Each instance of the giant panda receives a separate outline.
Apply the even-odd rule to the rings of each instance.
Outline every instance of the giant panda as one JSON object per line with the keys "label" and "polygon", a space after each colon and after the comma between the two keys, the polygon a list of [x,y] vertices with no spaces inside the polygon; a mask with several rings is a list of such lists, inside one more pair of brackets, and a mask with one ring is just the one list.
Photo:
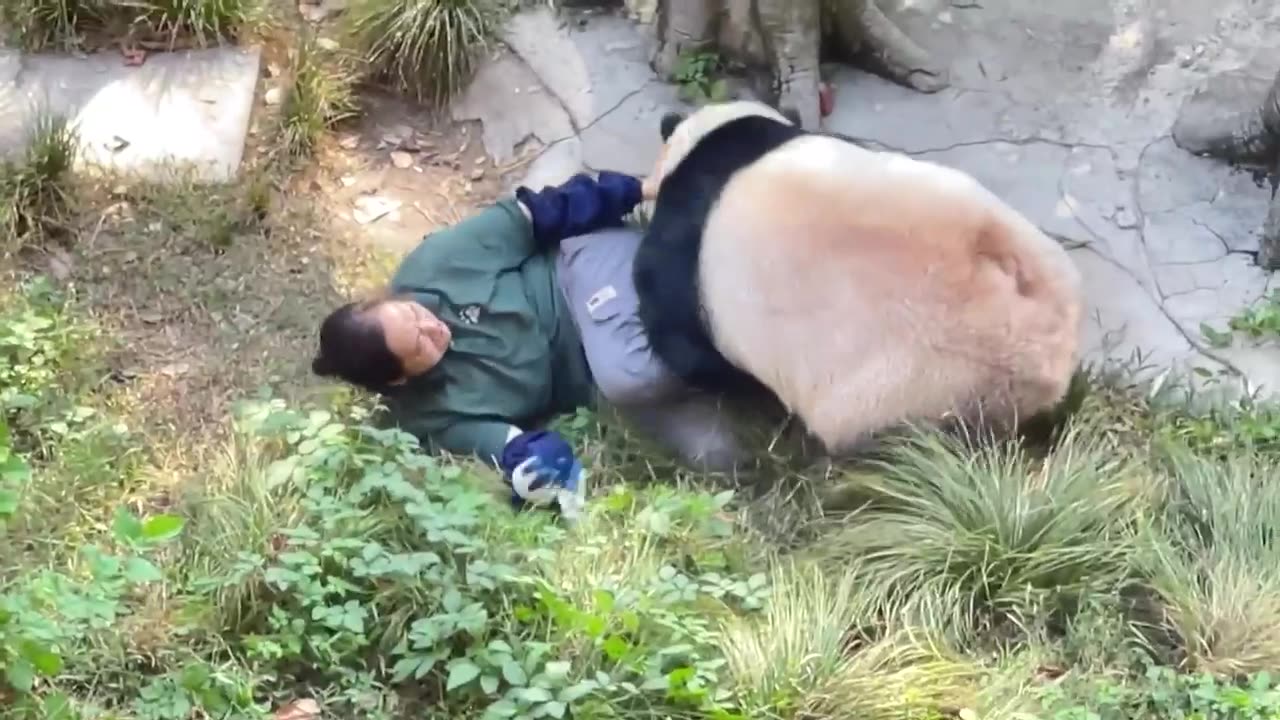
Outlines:
{"label": "giant panda", "polygon": [[1080,272],[1061,246],[965,172],[895,153],[870,150],[845,137],[802,130],[793,115],[754,101],[731,101],[662,116],[660,154],[643,188],[652,213],[633,266],[640,318],[654,353],[688,385],[722,393],[755,386],[769,390],[834,456],[859,450],[879,432],[908,424],[957,423],[1006,430],[1057,405],[1065,396],[1078,363],[1082,310]]}

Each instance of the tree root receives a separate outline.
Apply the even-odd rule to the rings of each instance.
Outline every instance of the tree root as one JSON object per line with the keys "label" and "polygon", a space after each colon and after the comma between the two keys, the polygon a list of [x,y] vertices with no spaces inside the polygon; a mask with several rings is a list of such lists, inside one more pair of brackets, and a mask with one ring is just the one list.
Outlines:
{"label": "tree root", "polygon": [[[1174,141],[1186,151],[1235,163],[1273,165],[1280,154],[1280,74],[1278,74],[1265,99],[1259,106],[1225,120],[1192,113],[1180,118],[1174,130]],[[1217,78],[1216,82],[1230,82],[1225,78]]]}
{"label": "tree root", "polygon": [[927,94],[949,87],[949,72],[896,25],[872,0],[659,0],[656,13],[657,46],[650,65],[663,79],[673,79],[682,54],[718,45],[721,52],[748,68],[772,71],[776,105],[797,111],[803,126],[812,130],[820,125],[819,60],[824,53],[865,68],[899,84]]}
{"label": "tree root", "polygon": [[1269,212],[1263,227],[1259,253],[1257,259],[1258,265],[1269,271],[1280,269],[1280,194],[1273,194]]}
{"label": "tree root", "polygon": [[897,83],[924,93],[935,93],[949,86],[949,73],[946,68],[936,63],[930,54],[903,31],[871,0],[828,0],[823,21],[830,39],[850,60]]}
{"label": "tree root", "polygon": [[668,79],[674,77],[682,54],[688,51],[696,51],[711,45],[715,40],[716,19],[721,10],[719,1],[663,0],[657,7],[655,30],[659,41],[651,61],[651,67],[660,77]]}

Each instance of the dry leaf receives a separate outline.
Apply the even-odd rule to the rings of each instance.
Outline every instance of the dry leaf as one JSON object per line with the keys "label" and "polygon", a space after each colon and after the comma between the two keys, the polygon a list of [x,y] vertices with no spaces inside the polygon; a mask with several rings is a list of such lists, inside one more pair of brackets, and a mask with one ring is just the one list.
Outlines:
{"label": "dry leaf", "polygon": [[178,362],[165,365],[158,371],[164,375],[171,378],[176,378],[177,376],[186,374],[190,369],[190,364],[183,362]]}
{"label": "dry leaf", "polygon": [[361,225],[372,223],[400,207],[400,201],[378,196],[362,196],[355,201],[352,215],[354,220]]}
{"label": "dry leaf", "polygon": [[282,707],[274,713],[275,720],[314,720],[320,716],[322,710],[316,700],[308,698],[300,698]]}
{"label": "dry leaf", "polygon": [[390,154],[391,161],[394,166],[401,169],[407,169],[413,165],[413,157],[410,153],[402,151],[392,151]]}

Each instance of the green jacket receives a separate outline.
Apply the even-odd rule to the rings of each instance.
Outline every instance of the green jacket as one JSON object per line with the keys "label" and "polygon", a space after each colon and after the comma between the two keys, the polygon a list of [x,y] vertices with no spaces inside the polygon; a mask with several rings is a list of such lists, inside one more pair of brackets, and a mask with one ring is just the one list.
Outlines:
{"label": "green jacket", "polygon": [[513,198],[505,199],[452,227],[429,235],[405,259],[391,281],[391,292],[409,295],[433,312],[452,329],[452,343],[440,363],[427,374],[413,379],[385,397],[392,423],[417,437],[429,452],[441,450],[457,454],[473,454],[496,464],[513,425],[524,429],[593,402],[594,387],[580,338],[557,282],[554,248],[540,250],[531,224]]}

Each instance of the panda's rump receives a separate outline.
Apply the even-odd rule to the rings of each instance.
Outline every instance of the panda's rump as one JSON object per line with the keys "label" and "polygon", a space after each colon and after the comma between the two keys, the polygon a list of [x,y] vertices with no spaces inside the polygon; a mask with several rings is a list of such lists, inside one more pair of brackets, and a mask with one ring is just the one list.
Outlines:
{"label": "panda's rump", "polygon": [[[903,247],[897,237],[872,230],[850,238],[857,230],[837,223],[811,221],[812,215],[744,212],[729,196],[708,221],[702,252],[700,286],[711,332],[720,351],[733,363],[754,375],[801,415],[820,404],[841,406],[839,416],[873,424],[890,416],[930,414],[943,405],[963,403],[966,397],[939,401],[956,388],[980,386],[991,372],[991,355],[965,354],[968,349],[998,347],[980,340],[986,329],[960,318],[979,309],[948,289],[957,287],[960,271],[944,258],[925,259]],[[1008,279],[993,273],[995,281]]]}
{"label": "panda's rump", "polygon": [[962,175],[895,156],[867,151],[837,140],[798,140],[738,175],[727,186],[707,222],[701,252],[699,281],[713,336],[725,357],[759,378],[798,413],[808,408],[818,435],[855,435],[859,423],[871,426],[906,416],[932,415],[947,407],[963,406],[992,385],[1006,385],[1019,371],[1039,338],[1026,337],[1026,324],[1045,326],[1048,309],[1042,299],[1026,296],[1024,259],[992,247],[992,209],[976,183]]}

